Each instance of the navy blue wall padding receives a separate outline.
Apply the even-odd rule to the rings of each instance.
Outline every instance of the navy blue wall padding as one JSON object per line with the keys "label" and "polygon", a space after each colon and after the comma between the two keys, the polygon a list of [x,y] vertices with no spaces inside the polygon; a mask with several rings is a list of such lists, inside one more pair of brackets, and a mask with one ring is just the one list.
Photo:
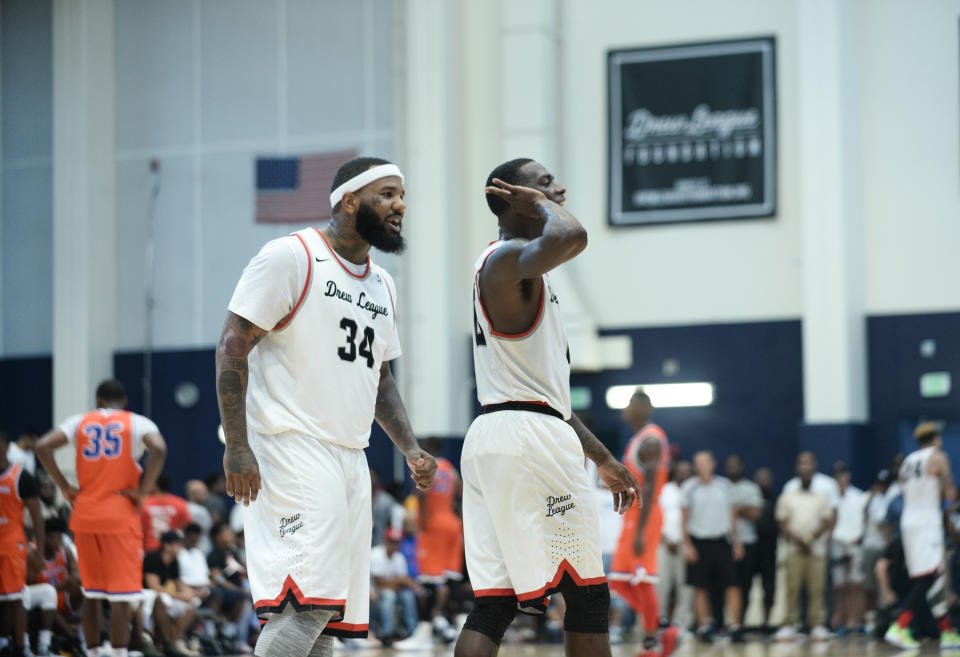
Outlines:
{"label": "navy blue wall padding", "polygon": [[854,485],[863,489],[869,488],[875,479],[877,471],[874,467],[874,457],[871,443],[872,431],[868,425],[847,423],[837,424],[806,424],[799,427],[798,451],[812,451],[817,457],[820,471],[828,474],[832,474],[834,464],[839,461],[844,462],[851,473],[851,480]]}
{"label": "navy blue wall padding", "polygon": [[[900,441],[900,427],[909,434],[913,425],[923,419],[946,421],[952,424],[960,420],[960,312],[906,315],[878,316],[867,318],[868,344],[870,418],[873,431],[873,467],[875,471],[888,466],[894,454],[911,446],[908,440]],[[948,396],[937,398],[925,398],[920,395],[919,381],[922,374],[936,371],[951,372],[952,390]],[[924,357],[920,351],[920,343],[926,339],[933,339],[936,343],[936,353],[931,357]],[[960,464],[955,462],[951,465],[957,470]]]}
{"label": "navy blue wall padding", "polygon": [[[620,411],[607,408],[604,397],[607,388],[614,385],[648,383],[711,382],[715,387],[715,400],[711,406],[694,408],[664,408],[656,411],[654,421],[663,426],[670,440],[680,446],[684,458],[690,458],[696,450],[709,449],[720,459],[735,452],[743,457],[749,476],[759,466],[770,466],[775,474],[777,487],[793,472],[798,437],[797,430],[803,418],[801,323],[794,320],[602,331],[602,335],[628,335],[632,338],[634,354],[632,369],[573,375],[572,384],[590,387],[593,402],[589,413],[595,424],[596,433],[619,458],[631,433],[620,418]],[[675,359],[680,367],[674,376],[665,376],[663,369],[665,359]]]}
{"label": "navy blue wall padding", "polygon": [[34,429],[43,433],[51,427],[52,419],[52,358],[48,356],[41,357],[0,359],[0,420],[0,430],[8,433],[11,440],[15,440],[21,432],[27,429]]}

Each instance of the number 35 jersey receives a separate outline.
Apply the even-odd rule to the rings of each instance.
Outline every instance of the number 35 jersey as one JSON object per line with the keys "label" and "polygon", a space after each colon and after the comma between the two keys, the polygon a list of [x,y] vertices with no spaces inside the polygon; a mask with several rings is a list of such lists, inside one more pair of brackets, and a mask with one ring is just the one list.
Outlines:
{"label": "number 35 jersey", "polygon": [[148,418],[128,411],[115,409],[100,409],[69,418],[59,427],[76,451],[76,471],[79,493],[70,520],[70,527],[75,533],[122,534],[143,535],[139,513],[130,499],[119,494],[121,491],[139,488],[141,469],[139,462],[143,452],[143,438],[147,433],[158,433],[157,426]]}
{"label": "number 35 jersey", "polygon": [[248,355],[249,375],[246,401],[248,429],[264,436],[295,432],[351,448],[363,449],[368,445],[383,362],[400,356],[395,305],[396,294],[393,279],[368,256],[365,265],[358,266],[339,257],[319,230],[309,228],[268,243],[245,269],[230,304],[230,310],[269,332]]}

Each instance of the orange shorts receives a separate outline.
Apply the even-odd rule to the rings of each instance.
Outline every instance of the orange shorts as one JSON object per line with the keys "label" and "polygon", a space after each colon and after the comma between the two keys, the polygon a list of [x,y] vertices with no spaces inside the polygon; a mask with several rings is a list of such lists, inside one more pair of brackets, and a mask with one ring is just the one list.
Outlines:
{"label": "orange shorts", "polygon": [[419,572],[419,578],[422,582],[439,584],[449,579],[459,580],[462,576],[464,553],[462,522],[455,515],[430,518],[428,530],[420,533],[417,540],[417,557]]}
{"label": "orange shorts", "polygon": [[27,572],[27,556],[25,551],[20,553],[6,554],[0,554],[0,601],[22,599],[22,591],[26,584]]}
{"label": "orange shorts", "polygon": [[141,537],[131,534],[95,534],[77,533],[74,538],[77,551],[77,559],[85,598],[97,598],[120,602],[138,600],[142,594],[142,578],[143,551]]}

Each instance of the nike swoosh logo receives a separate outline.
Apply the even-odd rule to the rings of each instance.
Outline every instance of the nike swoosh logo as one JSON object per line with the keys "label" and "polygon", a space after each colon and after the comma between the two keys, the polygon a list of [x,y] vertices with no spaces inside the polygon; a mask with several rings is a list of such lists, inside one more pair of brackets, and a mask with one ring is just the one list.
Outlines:
{"label": "nike swoosh logo", "polygon": [[316,261],[319,262],[324,262],[328,260],[330,259],[328,258],[326,258],[322,259],[318,257],[315,257]]}

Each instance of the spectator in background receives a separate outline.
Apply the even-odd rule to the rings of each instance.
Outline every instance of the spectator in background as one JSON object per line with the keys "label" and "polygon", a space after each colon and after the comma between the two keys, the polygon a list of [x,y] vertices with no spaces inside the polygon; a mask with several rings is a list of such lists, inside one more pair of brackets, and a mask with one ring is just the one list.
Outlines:
{"label": "spectator in background", "polygon": [[41,435],[37,430],[30,428],[23,431],[15,442],[10,442],[7,451],[7,459],[12,463],[17,463],[21,465],[25,471],[32,476],[36,476],[36,463],[35,446]]}
{"label": "spectator in background", "polygon": [[72,638],[77,638],[76,623],[71,625],[68,621],[79,614],[84,600],[77,561],[72,552],[65,548],[62,539],[68,530],[65,522],[57,518],[50,518],[45,521],[45,540],[41,549],[32,548],[29,555],[28,568],[28,585],[24,591],[24,607],[29,610],[38,608],[42,610],[40,628],[38,632],[38,649],[35,655],[49,655],[53,628]]}
{"label": "spectator in background", "polygon": [[243,589],[243,585],[246,578],[246,569],[243,562],[239,556],[236,545],[236,535],[229,525],[225,523],[219,523],[211,531],[212,549],[207,559],[212,581],[218,586],[237,589]]}
{"label": "spectator in background", "polygon": [[[41,469],[36,478],[41,516],[45,520],[57,518],[65,523],[69,523],[71,509],[62,496],[58,494],[57,486],[51,477]],[[25,521],[25,526],[32,532],[33,526],[32,517],[26,516]],[[75,549],[69,535],[64,535],[63,538],[71,550]]]}
{"label": "spectator in background", "polygon": [[784,492],[777,502],[776,515],[782,536],[787,540],[787,553],[785,563],[787,592],[785,622],[776,635],[778,641],[795,641],[800,620],[800,589],[806,587],[808,601],[808,622],[813,627],[810,637],[814,642],[829,639],[830,634],[826,627],[825,592],[827,553],[827,535],[833,523],[834,514],[829,498],[813,488],[815,461],[807,451],[798,456],[797,471],[799,486]]}
{"label": "spectator in background", "polygon": [[739,455],[731,455],[726,459],[725,473],[732,486],[732,500],[739,538],[743,546],[742,558],[735,562],[740,589],[744,616],[749,605],[750,593],[756,569],[758,535],[755,525],[763,510],[763,496],[760,488],[755,482],[743,478],[744,466],[742,459]]}
{"label": "spectator in background", "polygon": [[830,558],[835,596],[835,606],[832,624],[839,636],[859,629],[863,622],[863,547],[864,521],[867,496],[863,491],[852,485],[850,472],[841,464],[833,472],[839,488],[839,502],[836,512],[836,522],[830,542]]}
{"label": "spectator in background", "polygon": [[209,536],[213,523],[209,510],[204,505],[205,500],[209,497],[209,492],[204,481],[195,479],[187,481],[185,488],[188,512],[193,523],[199,526],[201,533],[199,539],[199,547],[204,555],[209,554],[211,547]]}
{"label": "spectator in background", "polygon": [[403,506],[384,488],[376,471],[371,466],[369,470],[371,479],[372,521],[372,545],[383,545],[386,529],[391,528],[402,528],[404,513]]}
{"label": "spectator in background", "polygon": [[754,480],[760,488],[763,499],[763,509],[756,523],[757,543],[755,573],[760,575],[763,589],[763,628],[766,633],[770,631],[770,617],[775,598],[777,567],[777,546],[779,529],[775,514],[776,500],[773,475],[769,467],[761,467],[754,473]]}
{"label": "spectator in background", "polygon": [[154,622],[156,643],[166,646],[167,652],[192,657],[200,655],[185,644],[186,630],[191,627],[196,609],[201,602],[195,591],[182,580],[178,558],[183,546],[183,538],[179,532],[171,530],[161,534],[159,549],[146,554],[143,561],[144,577],[144,597],[142,611],[147,626],[150,619]]}
{"label": "spectator in background", "polygon": [[[815,455],[810,451],[803,451],[798,456],[798,471],[802,462],[804,470],[810,470],[813,474],[810,486],[811,490],[826,495],[832,509],[836,510],[839,500],[839,491],[836,480],[832,477],[817,471],[818,463]],[[800,489],[802,484],[800,476],[795,476],[785,484],[782,492],[785,493]]]}
{"label": "spectator in background", "polygon": [[875,566],[888,543],[884,523],[887,507],[886,493],[891,483],[891,477],[888,470],[881,470],[868,495],[865,507],[864,518],[864,534],[862,539],[865,602],[864,606],[865,610],[874,609],[877,605],[878,585]]}
{"label": "spectator in background", "polygon": [[694,604],[698,626],[697,638],[705,642],[712,642],[714,631],[712,619],[721,617],[722,609],[715,608],[711,617],[711,599],[724,596],[732,618],[729,629],[733,642],[743,642],[741,597],[733,562],[742,558],[743,547],[740,543],[734,510],[732,486],[727,479],[713,475],[717,463],[710,451],[701,451],[694,456],[694,468],[697,473],[683,484],[684,551],[688,565],[687,580],[695,589]]}
{"label": "spectator in background", "polygon": [[[378,637],[384,645],[389,645],[399,638],[411,635],[418,626],[417,596],[423,592],[420,586],[409,574],[407,560],[399,550],[402,532],[395,528],[388,528],[385,533],[385,543],[372,548],[370,569],[375,597],[374,618],[379,620],[379,630]],[[399,611],[403,622],[403,631],[397,631],[396,618]]]}
{"label": "spectator in background", "polygon": [[218,471],[208,474],[204,480],[208,490],[208,495],[203,504],[208,510],[214,524],[225,522],[228,518],[226,488],[226,481],[223,473]]}
{"label": "spectator in background", "polygon": [[181,529],[191,522],[191,517],[185,499],[170,493],[170,481],[168,476],[164,473],[158,477],[154,491],[143,500],[141,511],[141,521],[143,529],[144,548],[147,553],[160,549],[160,537],[167,532]]}
{"label": "spectator in background", "polygon": [[[658,501],[661,507],[663,515],[662,540],[658,552],[658,596],[664,618],[668,623],[686,630],[692,621],[692,607],[691,590],[686,581],[686,561],[683,549],[683,501],[682,484],[691,477],[691,467],[689,461],[676,461],[671,469],[671,478],[663,487]],[[609,501],[611,496],[604,486],[603,492],[605,500]]]}
{"label": "spectator in background", "polygon": [[[243,588],[217,586],[212,583],[210,570],[206,556],[199,546],[202,534],[202,528],[194,522],[184,527],[184,545],[178,556],[178,562],[181,578],[185,584],[192,588],[203,601],[203,605],[224,616],[229,623],[224,628],[223,634],[229,645],[224,647],[230,652],[251,652],[244,640],[237,641],[239,635],[245,640],[245,625],[241,622],[248,607],[249,596]],[[211,637],[216,636],[216,630],[212,622],[207,622],[207,634]]]}

